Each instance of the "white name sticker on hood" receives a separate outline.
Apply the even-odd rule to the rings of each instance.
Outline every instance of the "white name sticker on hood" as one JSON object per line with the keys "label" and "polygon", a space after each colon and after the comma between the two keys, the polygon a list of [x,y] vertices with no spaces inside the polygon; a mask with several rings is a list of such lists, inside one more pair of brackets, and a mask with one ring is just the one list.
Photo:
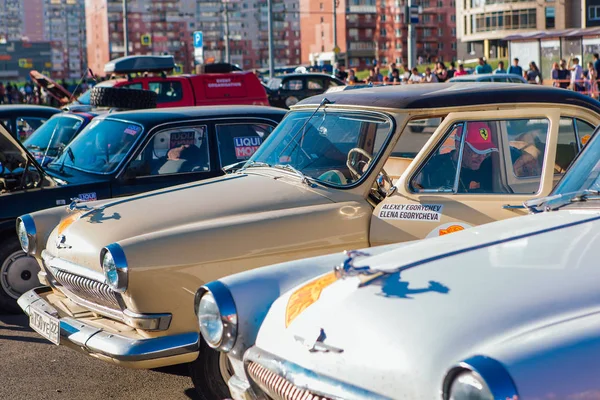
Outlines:
{"label": "white name sticker on hood", "polygon": [[379,212],[379,218],[384,219],[406,220],[427,222],[430,221],[441,221],[443,205],[439,204],[384,204]]}

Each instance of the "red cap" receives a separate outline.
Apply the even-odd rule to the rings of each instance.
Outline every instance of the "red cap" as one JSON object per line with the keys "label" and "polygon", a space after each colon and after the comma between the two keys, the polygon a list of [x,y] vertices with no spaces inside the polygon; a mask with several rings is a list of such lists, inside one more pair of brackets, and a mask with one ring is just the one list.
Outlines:
{"label": "red cap", "polygon": [[[478,154],[487,154],[499,150],[492,141],[491,132],[489,126],[483,122],[466,122],[467,126],[467,135],[465,143],[468,144],[471,150]],[[458,130],[457,136],[460,137],[462,133],[462,127]]]}

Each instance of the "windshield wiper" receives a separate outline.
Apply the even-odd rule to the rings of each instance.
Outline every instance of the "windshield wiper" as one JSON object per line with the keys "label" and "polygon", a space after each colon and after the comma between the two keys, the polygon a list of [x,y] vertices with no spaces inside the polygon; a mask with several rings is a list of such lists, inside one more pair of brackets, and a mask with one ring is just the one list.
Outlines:
{"label": "windshield wiper", "polygon": [[[555,211],[570,204],[578,202],[584,202],[590,200],[600,200],[600,190],[587,189],[580,191],[554,195],[528,201],[523,204],[532,212],[537,213],[544,211]],[[544,210],[540,210],[539,207],[550,202],[564,198],[565,200],[556,205],[551,207],[549,206],[545,207]]]}
{"label": "windshield wiper", "polygon": [[[72,164],[74,164],[75,160],[75,157],[73,152],[70,147],[67,147],[66,151],[69,158]],[[63,158],[61,166],[59,170],[60,174],[64,172],[64,167],[66,159],[67,158],[63,156]]]}
{"label": "windshield wiper", "polygon": [[292,137],[290,141],[282,150],[279,155],[279,159],[281,156],[290,145],[293,142],[300,146],[300,148],[310,160],[311,158],[302,147],[300,143],[296,139],[299,134],[302,133],[304,139],[305,130],[306,126],[320,109],[322,107],[327,104],[332,104],[325,96],[319,105],[313,112],[298,131]]}
{"label": "windshield wiper", "polygon": [[293,166],[289,164],[278,164],[273,166],[273,168],[275,168],[282,169],[290,171],[294,173],[299,177],[301,178],[301,182],[308,185],[312,187],[313,185],[307,176],[302,172]]}
{"label": "windshield wiper", "polygon": [[[259,161],[249,161],[251,162],[247,162],[245,166],[239,170],[240,172],[248,168],[255,167],[271,167],[271,165],[267,163]],[[235,165],[237,164],[232,164]]]}

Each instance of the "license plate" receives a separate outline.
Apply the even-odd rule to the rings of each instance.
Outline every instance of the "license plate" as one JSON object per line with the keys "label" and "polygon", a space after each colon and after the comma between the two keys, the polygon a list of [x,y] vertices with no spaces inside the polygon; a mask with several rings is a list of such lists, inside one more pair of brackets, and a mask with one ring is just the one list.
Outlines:
{"label": "license plate", "polygon": [[30,327],[32,328],[42,336],[53,343],[59,346],[60,340],[60,324],[58,319],[42,311],[38,311],[32,306],[30,309]]}

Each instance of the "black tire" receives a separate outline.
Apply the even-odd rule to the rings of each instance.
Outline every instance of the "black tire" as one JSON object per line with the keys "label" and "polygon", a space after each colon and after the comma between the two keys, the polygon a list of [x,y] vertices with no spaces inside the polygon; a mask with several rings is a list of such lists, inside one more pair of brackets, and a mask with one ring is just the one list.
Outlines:
{"label": "black tire", "polygon": [[91,89],[90,100],[90,105],[97,107],[105,107],[129,109],[141,109],[156,108],[157,104],[157,95],[154,91],[124,88],[106,87],[95,87]]}
{"label": "black tire", "polygon": [[[18,314],[23,312],[18,305],[16,296],[24,293],[24,292],[40,285],[37,275],[39,271],[39,266],[33,257],[27,256],[22,250],[19,242],[16,236],[10,236],[1,240],[0,249],[0,313],[5,313]],[[13,273],[18,271],[18,274]]]}
{"label": "black tire", "polygon": [[221,372],[221,365],[223,354],[209,347],[204,340],[200,339],[200,345],[199,356],[194,362],[190,363],[190,373],[196,392],[201,400],[220,400],[231,397],[230,392]]}

